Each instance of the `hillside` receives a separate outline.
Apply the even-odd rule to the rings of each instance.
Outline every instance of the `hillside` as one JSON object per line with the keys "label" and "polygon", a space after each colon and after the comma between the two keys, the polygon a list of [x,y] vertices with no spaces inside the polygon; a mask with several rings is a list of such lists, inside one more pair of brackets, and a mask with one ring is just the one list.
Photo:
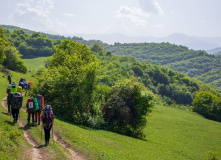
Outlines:
{"label": "hillside", "polygon": [[[153,65],[147,62],[139,62],[133,57],[122,56],[120,57],[104,50],[100,45],[94,44],[89,47],[71,40],[63,40],[54,48],[55,53],[47,59],[44,68],[42,61],[47,58],[26,59],[25,62],[28,67],[28,74],[23,74],[17,73],[3,69],[1,82],[2,88],[1,92],[2,98],[6,96],[5,89],[7,85],[7,71],[13,75],[13,81],[17,82],[22,77],[33,81],[34,85],[28,94],[23,97],[25,103],[30,96],[38,94],[44,95],[45,103],[51,105],[56,116],[53,131],[54,135],[50,145],[46,147],[41,140],[41,126],[33,126],[25,125],[27,118],[25,111],[26,106],[24,102],[21,110],[19,124],[9,123],[11,130],[15,129],[15,132],[7,132],[7,123],[0,131],[5,136],[0,140],[7,146],[19,146],[12,156],[20,159],[26,159],[27,152],[23,147],[30,137],[34,143],[28,146],[29,153],[41,152],[44,159],[72,159],[75,157],[72,151],[76,151],[91,159],[159,159],[159,157],[165,159],[193,159],[220,158],[220,139],[220,129],[220,123],[208,120],[191,111],[192,109],[191,105],[195,96],[201,90],[205,90],[217,100],[212,103],[212,111],[208,113],[218,117],[211,117],[220,121],[219,114],[213,114],[214,111],[221,112],[217,106],[221,101],[216,95],[220,97],[221,92],[214,87],[165,67],[157,65]],[[41,42],[55,46],[54,41],[50,40],[44,35],[37,33],[31,35],[26,35],[20,31],[15,31],[14,40],[21,36],[37,49],[38,47],[33,42]],[[24,133],[29,135],[27,140],[19,141],[12,138],[16,137],[23,138],[23,135],[17,130],[20,126]],[[9,114],[2,112],[0,114],[4,114],[4,119],[9,119]],[[11,150],[5,152],[0,152],[4,156],[9,154]],[[205,107],[210,107],[211,105],[206,101]],[[18,154],[23,149],[23,155]],[[8,34],[11,38],[11,33],[7,31]],[[1,145],[1,151],[5,148]],[[180,49],[185,51],[185,47]],[[199,51],[199,55],[204,54]]]}
{"label": "hillside", "polygon": [[203,81],[207,83],[210,83],[221,89],[221,78],[219,72],[221,69],[221,57],[212,55],[210,55],[204,51],[198,51],[190,50],[184,46],[179,46],[167,43],[142,43],[124,44],[117,43],[104,48],[110,51],[114,54],[121,56],[125,55],[130,57],[134,56],[137,60],[142,61],[150,62],[152,64],[159,65],[163,65],[171,68],[181,73],[184,73],[191,77],[193,77]]}
{"label": "hillside", "polygon": [[[81,126],[74,125],[74,123],[66,122],[56,117],[55,121],[54,130],[59,136],[70,143],[70,145],[83,153],[89,157],[89,159],[134,159],[162,159],[174,160],[179,159],[207,159],[216,157],[217,159],[221,158],[220,150],[221,152],[221,123],[209,120],[208,120],[197,114],[189,111],[157,105],[153,110],[148,119],[148,124],[145,128],[146,140],[141,140],[117,134],[116,133],[93,129]],[[48,147],[44,147],[41,141],[41,127],[31,127],[27,129],[33,136],[33,138],[39,142],[43,149],[46,149],[49,154],[47,159],[55,159],[55,157],[64,159],[68,159],[65,154],[69,152],[65,150],[56,142],[54,143],[55,147],[54,148],[52,142]],[[9,115],[6,114],[6,110],[0,107],[0,115],[1,119],[0,124],[3,124],[11,130],[19,129],[19,125],[9,125],[11,124]],[[21,150],[27,150],[26,146],[30,146],[26,144],[25,139],[22,134],[21,134],[17,143]],[[5,77],[4,79],[1,79],[1,98],[6,96],[4,87],[7,86],[7,81]],[[29,80],[34,80],[28,74],[24,75],[18,74],[11,72],[16,82],[21,76],[25,77]],[[21,155],[19,151],[13,152],[13,158],[20,159],[24,159],[25,154]],[[0,154],[1,157],[8,157],[12,154],[8,152],[3,152],[1,147]],[[26,122],[27,115],[21,112],[21,119]],[[4,136],[7,137],[7,133],[4,128],[0,128],[1,136],[5,132]],[[1,142],[8,144],[9,143],[15,143],[12,141],[6,142],[6,139],[1,139]],[[1,78],[3,75],[1,72],[0,74]],[[9,123],[2,123],[5,121]],[[21,142],[22,139],[25,142]]]}
{"label": "hillside", "polygon": [[9,40],[14,43],[17,48],[23,56],[25,58],[31,57],[48,56],[53,55],[54,51],[53,47],[62,42],[59,40],[67,39],[76,41],[80,43],[88,45],[89,47],[96,43],[104,47],[106,51],[110,51],[114,54],[121,56],[125,55],[129,57],[133,56],[139,61],[145,61],[155,65],[163,65],[171,68],[182,73],[184,73],[190,76],[211,84],[217,87],[221,90],[221,80],[219,72],[221,68],[221,57],[213,55],[210,55],[204,51],[197,51],[191,50],[184,46],[180,46],[168,43],[127,43],[123,44],[119,43],[115,43],[114,45],[110,45],[106,44],[101,41],[97,40],[84,40],[80,37],[67,37],[56,35],[45,34],[34,36],[33,40],[30,34],[35,33],[28,30],[24,30],[24,33],[20,34],[15,30],[19,28],[12,26],[6,26],[2,25],[2,27],[9,29],[11,31],[16,31],[11,35],[11,33],[7,33]]}

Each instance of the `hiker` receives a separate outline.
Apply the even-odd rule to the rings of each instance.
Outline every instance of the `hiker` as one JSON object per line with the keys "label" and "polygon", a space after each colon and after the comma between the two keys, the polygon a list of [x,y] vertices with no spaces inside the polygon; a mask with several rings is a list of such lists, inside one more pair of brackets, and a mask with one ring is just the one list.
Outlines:
{"label": "hiker", "polygon": [[8,79],[10,85],[11,83],[12,75],[8,75]]}
{"label": "hiker", "polygon": [[6,90],[6,92],[8,95],[11,91],[11,85],[9,85]]}
{"label": "hiker", "polygon": [[12,92],[9,92],[7,98],[8,109],[8,113],[10,113],[12,108],[12,104],[13,94]]}
{"label": "hiker", "polygon": [[16,93],[17,91],[16,87],[16,83],[14,82],[12,82],[11,92]]}
{"label": "hiker", "polygon": [[27,126],[30,122],[30,117],[32,114],[32,124],[34,127],[34,119],[35,109],[35,105],[32,97],[30,98],[29,98],[26,104],[27,109],[26,112],[28,112]]}
{"label": "hiker", "polygon": [[38,105],[38,109],[36,109],[35,116],[35,123],[39,122],[38,123],[38,125],[40,125],[41,115],[42,108],[44,107],[44,97],[42,95],[38,94],[37,93],[36,97]]}
{"label": "hiker", "polygon": [[46,105],[43,109],[43,113],[41,118],[43,123],[42,124],[44,128],[45,136],[45,145],[48,145],[49,144],[50,136],[50,131],[53,126],[54,119],[54,115],[52,109],[53,108],[49,105]]}
{"label": "hiker", "polygon": [[11,108],[13,109],[11,110],[13,117],[15,123],[16,123],[18,119],[19,110],[22,106],[23,98],[22,94],[18,92],[14,93],[13,95]]}

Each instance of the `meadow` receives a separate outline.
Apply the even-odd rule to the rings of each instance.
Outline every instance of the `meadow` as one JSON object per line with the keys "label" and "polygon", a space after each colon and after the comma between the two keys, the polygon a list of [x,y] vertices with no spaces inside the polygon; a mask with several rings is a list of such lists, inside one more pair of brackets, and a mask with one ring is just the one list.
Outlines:
{"label": "meadow", "polygon": [[[70,122],[64,121],[58,117],[55,117],[54,130],[58,135],[71,144],[71,146],[75,148],[87,156],[91,159],[102,159],[125,160],[131,159],[147,160],[145,159],[158,160],[160,159],[165,160],[184,160],[197,159],[201,160],[212,159],[221,159],[221,123],[206,119],[198,114],[188,110],[168,107],[157,104],[147,118],[148,122],[144,132],[147,139],[141,140],[102,130],[98,130],[76,125]],[[6,132],[4,128],[18,132],[20,133],[19,140],[15,143],[9,138],[2,138],[0,142],[1,145],[10,143],[14,146],[19,146],[17,150],[12,154],[15,159],[25,159],[18,153],[25,149],[30,148],[30,146],[20,132],[22,132],[18,125],[11,123],[9,115],[6,114],[7,111],[1,107],[0,110],[0,126],[6,126],[0,129],[1,134]],[[51,158],[49,159],[65,159],[64,155],[69,152],[57,143],[51,140],[50,145],[46,148]],[[35,70],[41,66],[45,58],[38,58],[36,59],[25,59],[26,64],[30,70]],[[44,137],[41,141],[41,126],[32,126],[28,128],[36,140],[42,145],[44,144]],[[6,88],[8,84],[7,77],[0,73],[1,78],[0,95],[1,100],[6,96]],[[12,81],[18,82],[21,77],[25,78],[29,81],[34,81],[29,72],[26,74],[22,74],[11,72],[13,76]],[[4,153],[0,151],[0,159],[3,159],[12,153],[6,151]],[[21,112],[21,120],[25,122],[27,121],[27,113]],[[29,95],[25,95],[23,103],[23,107],[24,109]],[[5,137],[11,137],[8,133]]]}

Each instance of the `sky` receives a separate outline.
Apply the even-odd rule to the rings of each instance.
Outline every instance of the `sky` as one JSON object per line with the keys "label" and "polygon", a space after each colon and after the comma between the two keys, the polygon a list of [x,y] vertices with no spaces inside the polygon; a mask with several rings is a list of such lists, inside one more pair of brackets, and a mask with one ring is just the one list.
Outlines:
{"label": "sky", "polygon": [[0,24],[17,26],[39,32],[44,32],[63,35],[74,34],[103,34],[118,33],[130,36],[140,36],[165,37],[175,33],[185,34],[190,36],[211,37],[221,37],[221,23],[220,19],[221,13],[221,0],[0,0]]}

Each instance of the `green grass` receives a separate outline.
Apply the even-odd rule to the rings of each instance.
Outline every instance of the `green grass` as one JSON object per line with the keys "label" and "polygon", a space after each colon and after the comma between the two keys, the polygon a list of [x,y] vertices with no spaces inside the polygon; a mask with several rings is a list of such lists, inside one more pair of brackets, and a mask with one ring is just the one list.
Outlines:
{"label": "green grass", "polygon": [[50,57],[38,57],[40,58],[27,59],[23,59],[25,64],[27,65],[29,71],[33,70],[37,70],[40,66],[44,66],[44,61]]}
{"label": "green grass", "polygon": [[144,159],[161,159],[165,160],[166,159],[170,160],[185,159],[187,160],[192,159],[207,159],[209,152],[214,153],[218,152],[218,158],[221,158],[220,154],[221,152],[221,123],[205,119],[197,114],[189,111],[171,108],[162,106],[159,106],[154,109],[149,118],[149,123],[145,129],[145,133],[147,137],[146,140],[142,140],[136,139],[106,131],[99,130],[95,130],[83,127],[76,126],[56,119],[55,123],[55,127],[60,136],[71,143],[73,147],[77,148],[93,159]]}

